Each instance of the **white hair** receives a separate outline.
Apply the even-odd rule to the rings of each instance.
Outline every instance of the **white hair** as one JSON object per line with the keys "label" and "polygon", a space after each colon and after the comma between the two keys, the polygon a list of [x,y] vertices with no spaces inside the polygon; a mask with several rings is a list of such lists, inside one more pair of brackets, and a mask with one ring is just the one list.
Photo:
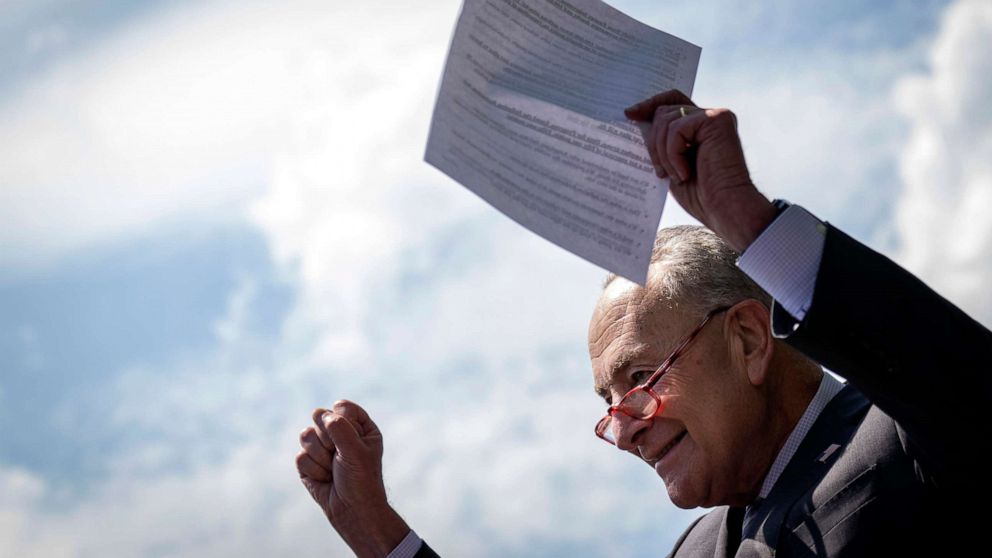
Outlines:
{"label": "white hair", "polygon": [[[661,229],[658,233],[652,250],[647,287],[659,296],[675,304],[687,306],[701,313],[723,306],[730,306],[745,299],[756,299],[770,309],[772,298],[736,266],[737,253],[713,232],[701,226],[685,225]],[[604,283],[604,289],[619,276],[611,273]]]}

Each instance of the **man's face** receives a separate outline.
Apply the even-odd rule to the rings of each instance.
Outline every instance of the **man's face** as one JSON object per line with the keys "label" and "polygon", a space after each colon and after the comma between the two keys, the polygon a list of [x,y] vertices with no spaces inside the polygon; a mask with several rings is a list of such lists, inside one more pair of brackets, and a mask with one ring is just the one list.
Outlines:
{"label": "man's face", "polygon": [[[758,473],[747,470],[749,443],[756,419],[755,401],[744,374],[735,373],[731,356],[732,347],[725,334],[725,314],[718,314],[708,323],[689,347],[653,388],[663,399],[664,411],[653,419],[637,420],[618,413],[617,446],[638,456],[655,469],[664,482],[673,503],[682,508],[718,505],[737,501],[746,493],[753,490]],[[600,300],[590,324],[589,341],[596,390],[610,403],[615,403],[630,389],[644,382],[670,354],[680,340],[697,326],[704,316],[673,308],[633,283],[618,279],[610,284]]]}

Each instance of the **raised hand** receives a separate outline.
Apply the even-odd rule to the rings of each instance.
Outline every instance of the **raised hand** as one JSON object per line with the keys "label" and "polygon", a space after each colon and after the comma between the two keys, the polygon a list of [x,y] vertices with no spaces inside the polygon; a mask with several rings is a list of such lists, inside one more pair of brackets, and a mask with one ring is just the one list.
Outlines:
{"label": "raised hand", "polygon": [[774,207],[755,187],[750,178],[737,129],[737,119],[729,109],[701,109],[680,91],[670,90],[625,109],[626,116],[632,120],[652,123],[644,133],[644,139],[658,176],[671,178],[670,193],[687,212],[719,235],[739,252],[743,251],[774,217]]}
{"label": "raised hand", "polygon": [[296,458],[296,465],[302,482],[337,532],[359,557],[385,556],[400,543],[411,529],[388,504],[382,474],[383,439],[380,431],[364,409],[352,402],[343,400],[335,403],[330,410],[321,408],[314,410],[312,417],[314,425],[306,427],[300,434],[301,451]]}

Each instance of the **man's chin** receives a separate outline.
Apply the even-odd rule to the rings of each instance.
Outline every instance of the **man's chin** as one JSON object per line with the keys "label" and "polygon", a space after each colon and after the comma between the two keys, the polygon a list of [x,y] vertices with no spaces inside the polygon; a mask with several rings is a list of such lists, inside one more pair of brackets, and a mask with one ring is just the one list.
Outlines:
{"label": "man's chin", "polygon": [[675,490],[670,489],[668,492],[670,500],[676,507],[687,510],[697,508],[700,504],[695,499],[687,498],[685,494]]}
{"label": "man's chin", "polygon": [[698,498],[684,489],[684,483],[674,479],[666,480],[659,471],[658,474],[664,484],[670,500],[676,507],[687,510],[697,508],[702,505]]}

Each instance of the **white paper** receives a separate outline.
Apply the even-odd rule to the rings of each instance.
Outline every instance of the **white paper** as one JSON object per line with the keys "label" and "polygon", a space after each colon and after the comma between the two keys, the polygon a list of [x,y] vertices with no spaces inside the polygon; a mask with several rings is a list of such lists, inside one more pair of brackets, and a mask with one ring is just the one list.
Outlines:
{"label": "white paper", "polygon": [[700,53],[698,47],[641,23],[597,0],[465,0],[451,45],[434,112],[425,160],[530,230],[593,263],[641,284],[645,283],[651,250],[667,192],[667,181],[657,179],[638,127],[625,119],[623,108],[673,87],[691,95]]}

